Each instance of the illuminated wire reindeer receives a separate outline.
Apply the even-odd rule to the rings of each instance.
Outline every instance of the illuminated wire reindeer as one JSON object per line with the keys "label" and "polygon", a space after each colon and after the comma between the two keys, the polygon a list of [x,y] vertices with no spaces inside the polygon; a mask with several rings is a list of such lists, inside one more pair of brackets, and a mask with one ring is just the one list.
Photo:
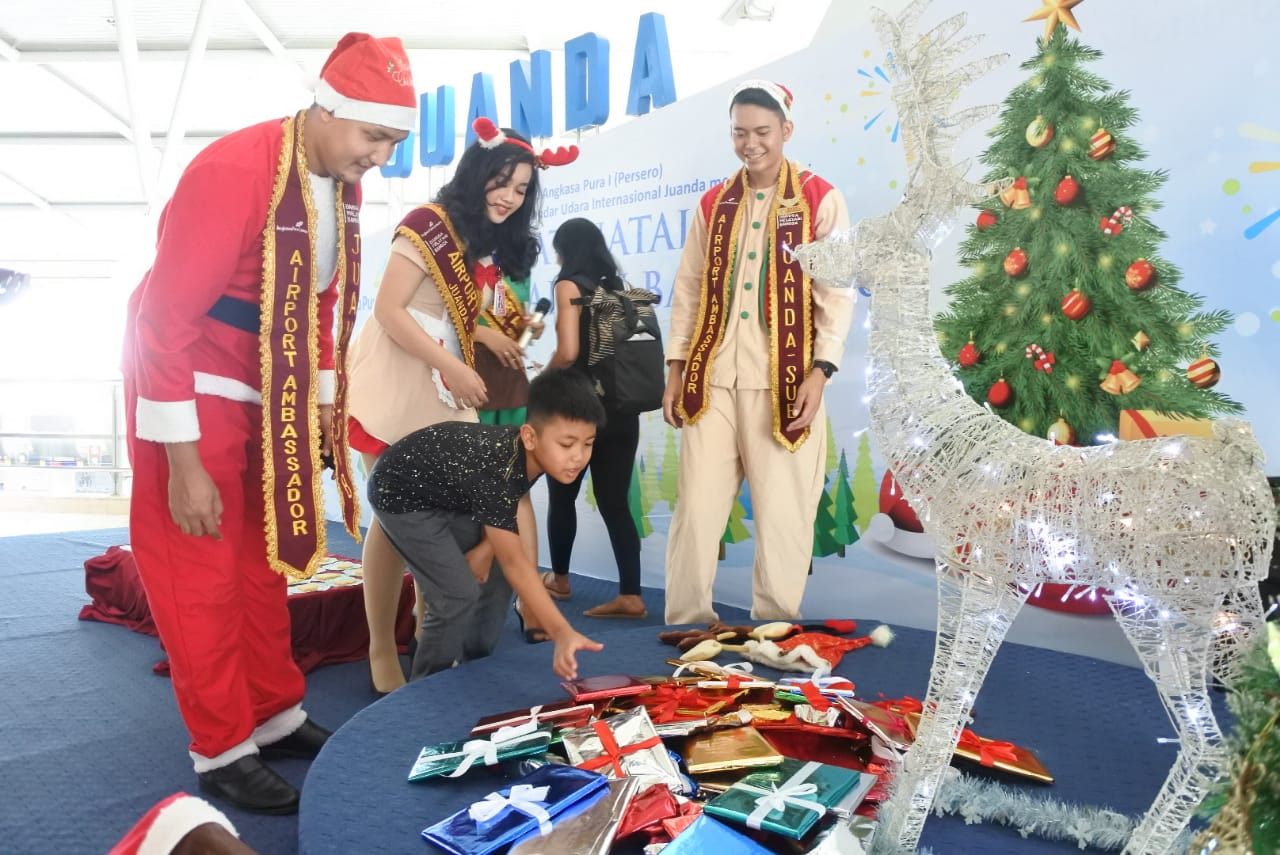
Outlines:
{"label": "illuminated wire reindeer", "polygon": [[[795,252],[815,275],[872,290],[868,385],[872,429],[886,460],[935,543],[939,601],[937,641],[924,715],[873,838],[875,852],[914,851],[964,722],[1005,634],[1032,589],[1047,581],[1114,590],[1106,599],[1158,691],[1180,739],[1179,754],[1159,794],[1130,839],[1126,853],[1170,853],[1192,813],[1225,765],[1226,753],[1209,698],[1210,670],[1229,681],[1238,646],[1259,623],[1262,609],[1255,581],[1265,574],[1274,526],[1274,505],[1261,469],[1262,455],[1246,422],[1217,422],[1212,439],[1175,437],[1075,449],[1030,436],[978,405],[964,392],[939,350],[928,306],[931,249],[957,209],[988,197],[999,188],[968,183],[950,155],[955,135],[996,112],[993,106],[953,113],[956,92],[1000,62],[999,56],[961,65],[961,56],[982,37],[960,35],[966,18],[959,14],[920,36],[915,27],[929,0],[916,0],[895,20],[877,10],[874,21],[893,63],[893,97],[904,132],[909,178],[904,198],[891,212]],[[1216,615],[1231,615],[1231,626],[1213,626]]]}

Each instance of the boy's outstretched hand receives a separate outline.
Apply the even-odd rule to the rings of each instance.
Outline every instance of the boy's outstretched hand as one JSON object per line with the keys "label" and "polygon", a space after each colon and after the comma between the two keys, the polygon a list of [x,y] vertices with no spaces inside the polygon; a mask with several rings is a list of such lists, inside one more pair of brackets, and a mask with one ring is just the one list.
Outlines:
{"label": "boy's outstretched hand", "polygon": [[556,638],[553,659],[553,668],[556,674],[565,679],[577,679],[577,664],[576,655],[578,651],[586,651],[597,652],[603,649],[604,645],[588,638],[575,630],[570,629],[562,635]]}

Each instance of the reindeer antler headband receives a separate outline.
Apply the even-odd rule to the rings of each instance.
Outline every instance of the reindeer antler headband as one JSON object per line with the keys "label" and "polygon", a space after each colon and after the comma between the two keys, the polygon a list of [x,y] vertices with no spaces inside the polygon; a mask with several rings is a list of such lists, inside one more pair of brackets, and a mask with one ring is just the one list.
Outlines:
{"label": "reindeer antler headband", "polygon": [[566,165],[576,160],[580,153],[577,145],[571,145],[567,148],[562,146],[553,151],[546,149],[539,155],[530,144],[520,139],[509,137],[488,118],[482,116],[473,120],[472,127],[478,137],[481,146],[487,149],[494,149],[505,143],[518,146],[534,154],[535,164],[543,170],[549,167]]}

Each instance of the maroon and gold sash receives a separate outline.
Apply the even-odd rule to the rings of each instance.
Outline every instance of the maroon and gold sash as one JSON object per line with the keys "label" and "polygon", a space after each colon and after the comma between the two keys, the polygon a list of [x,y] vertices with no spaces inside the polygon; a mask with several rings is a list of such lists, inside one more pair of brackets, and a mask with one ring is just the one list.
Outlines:
{"label": "maroon and gold sash", "polygon": [[396,230],[396,234],[405,236],[415,245],[437,284],[455,328],[466,364],[474,369],[475,361],[474,328],[481,311],[483,294],[475,284],[467,267],[464,249],[445,213],[438,205],[429,204],[418,207],[405,216]]}
{"label": "maroon and gold sash", "polygon": [[[325,554],[325,532],[321,511],[323,503],[320,479],[319,352],[318,289],[315,264],[316,214],[308,177],[303,112],[283,123],[283,140],[264,234],[260,337],[265,524],[268,563],[276,572],[291,578],[309,578]],[[338,485],[347,529],[358,537],[358,508],[347,455],[345,424],[345,348],[351,334],[358,302],[359,252],[358,201],[356,187],[344,184],[337,198],[338,255],[338,299],[339,331],[335,342],[336,390],[332,444]]]}
{"label": "maroon and gold sash", "polygon": [[[506,308],[504,314],[499,318],[492,308],[484,310],[481,315],[487,325],[501,331],[505,336],[514,341],[518,341],[525,328],[525,307],[516,294],[509,281],[504,276],[498,284],[505,290],[504,304]],[[495,298],[494,302],[495,306],[498,302]]]}
{"label": "maroon and gold sash", "polygon": [[[794,247],[812,239],[813,204],[802,190],[798,174],[790,162],[783,161],[769,223],[767,254],[766,310],[770,336],[770,382],[773,404],[773,435],[780,444],[794,452],[809,435],[808,427],[798,432],[785,428],[795,417],[794,402],[811,364],[813,339],[811,282],[797,261],[780,247]],[[694,335],[685,369],[685,385],[680,402],[683,417],[692,425],[704,414],[709,405],[711,374],[716,353],[723,337],[730,286],[737,258],[739,227],[747,184],[745,168],[718,188],[708,207],[708,239],[700,301]]]}

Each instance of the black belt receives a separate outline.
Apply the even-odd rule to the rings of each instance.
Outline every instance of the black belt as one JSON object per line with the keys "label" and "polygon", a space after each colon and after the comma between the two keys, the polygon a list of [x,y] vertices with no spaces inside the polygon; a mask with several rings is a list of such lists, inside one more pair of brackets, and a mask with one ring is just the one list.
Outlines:
{"label": "black belt", "polygon": [[261,331],[260,304],[228,296],[221,296],[207,313],[209,317],[246,332],[257,335]]}

